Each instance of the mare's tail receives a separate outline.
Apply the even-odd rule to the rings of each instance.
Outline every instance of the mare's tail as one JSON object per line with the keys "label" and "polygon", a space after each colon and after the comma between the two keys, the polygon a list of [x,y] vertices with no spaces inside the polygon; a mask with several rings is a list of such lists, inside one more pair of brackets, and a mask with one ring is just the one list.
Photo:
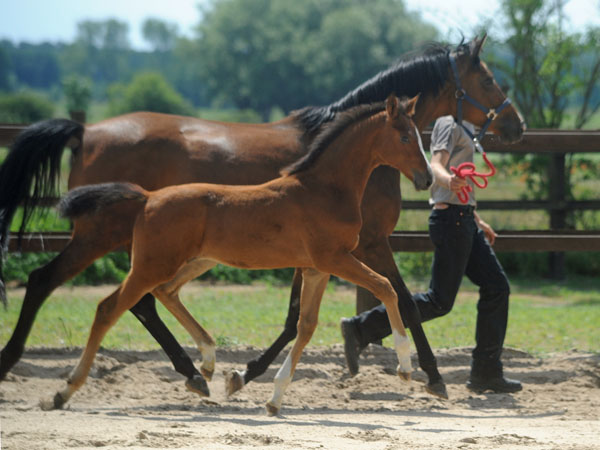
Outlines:
{"label": "mare's tail", "polygon": [[[148,198],[146,191],[138,185],[125,182],[114,182],[100,184],[86,185],[73,189],[66,194],[61,200],[58,206],[59,211],[62,216],[74,220],[80,217],[92,214],[103,214],[106,208],[116,204],[129,203],[127,210],[127,215],[131,218],[135,217]],[[119,221],[125,219],[124,217],[118,217]]]}
{"label": "mare's tail", "polygon": [[8,244],[10,225],[16,210],[21,204],[23,208],[23,216],[18,234],[19,243],[35,206],[48,206],[39,204],[45,198],[58,196],[58,183],[60,175],[60,164],[64,148],[71,139],[75,138],[77,147],[81,145],[84,127],[79,123],[66,119],[52,119],[35,123],[28,127],[19,134],[10,148],[9,152],[0,169],[0,299],[5,305],[6,299],[2,271],[2,264]]}

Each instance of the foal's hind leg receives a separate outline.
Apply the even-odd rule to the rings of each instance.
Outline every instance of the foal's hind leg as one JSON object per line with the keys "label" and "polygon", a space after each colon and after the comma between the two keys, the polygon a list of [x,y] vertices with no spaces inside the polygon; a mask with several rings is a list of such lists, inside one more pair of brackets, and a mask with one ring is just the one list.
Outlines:
{"label": "foal's hind leg", "polygon": [[52,399],[40,401],[40,406],[45,410],[61,408],[84,383],[88,375],[102,340],[107,332],[117,321],[125,311],[135,304],[150,287],[131,278],[131,274],[118,289],[99,303],[87,343],[78,363],[71,373],[64,388],[56,393]]}
{"label": "foal's hind leg", "polygon": [[[165,306],[184,327],[192,337],[201,353],[203,361],[201,368],[201,373],[209,382],[213,376],[216,357],[215,352],[215,343],[210,335],[189,313],[180,301],[179,292],[183,285],[214,267],[217,263],[211,260],[197,258],[190,261],[181,267],[173,279],[159,286],[153,291]],[[195,385],[188,382],[186,385],[190,390],[195,390]]]}
{"label": "foal's hind leg", "polygon": [[297,326],[298,332],[298,336],[290,352],[287,356],[282,366],[277,373],[274,380],[274,392],[272,398],[266,405],[268,415],[275,415],[279,413],[281,406],[284,393],[291,381],[297,364],[304,348],[310,340],[318,323],[318,315],[323,293],[327,285],[330,275],[314,269],[303,269],[303,280],[300,304],[300,314]]}
{"label": "foal's hind leg", "polygon": [[151,334],[165,352],[172,363],[176,371],[187,378],[186,385],[188,389],[203,396],[208,396],[208,389],[205,381],[201,374],[196,368],[190,358],[161,319],[156,309],[155,297],[151,294],[147,294],[137,303],[130,310]]}
{"label": "foal's hind leg", "polygon": [[302,275],[302,269],[295,269],[287,316],[284,325],[284,329],[280,335],[269,348],[259,355],[259,357],[248,362],[246,369],[242,372],[236,370],[232,370],[227,374],[225,382],[227,395],[231,395],[241,389],[249,382],[259,376],[262,375],[287,344],[297,337],[297,326],[300,310],[300,300],[301,288],[303,280]]}

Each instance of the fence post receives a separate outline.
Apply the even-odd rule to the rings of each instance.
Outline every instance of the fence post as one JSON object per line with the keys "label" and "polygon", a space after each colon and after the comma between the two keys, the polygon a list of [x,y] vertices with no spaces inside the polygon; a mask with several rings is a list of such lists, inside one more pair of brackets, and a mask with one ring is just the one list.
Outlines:
{"label": "fence post", "polygon": [[77,110],[79,111],[69,111],[70,118],[73,120],[82,124],[86,124],[86,112],[81,110]]}
{"label": "fence post", "polygon": [[376,298],[367,290],[357,285],[356,298],[356,313],[359,314],[372,308],[379,305],[380,301]]}
{"label": "fence post", "polygon": [[[566,185],[565,162],[565,154],[552,154],[548,170],[549,199],[551,203],[550,216],[550,230],[560,230],[566,228],[566,218],[567,214],[566,207]],[[565,279],[566,275],[565,264],[565,254],[562,252],[550,252],[549,257],[549,275],[552,279],[559,280]]]}

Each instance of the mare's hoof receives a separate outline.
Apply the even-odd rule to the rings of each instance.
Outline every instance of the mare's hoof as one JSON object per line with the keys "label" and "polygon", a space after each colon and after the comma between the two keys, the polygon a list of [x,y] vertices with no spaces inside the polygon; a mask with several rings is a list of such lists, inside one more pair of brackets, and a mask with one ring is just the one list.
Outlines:
{"label": "mare's hoof", "polygon": [[62,409],[62,408],[66,402],[58,391],[53,398],[49,399],[44,399],[40,400],[39,404],[41,409],[45,411],[55,410],[58,409]]}
{"label": "mare's hoof", "polygon": [[244,381],[242,376],[240,372],[236,370],[232,370],[226,374],[225,381],[226,394],[229,396],[242,389],[244,385]]}
{"label": "mare's hoof", "polygon": [[195,375],[187,380],[186,379],[185,385],[188,390],[199,395],[203,397],[210,397],[210,392],[206,380],[200,375]]}
{"label": "mare's hoof", "polygon": [[428,393],[443,399],[448,399],[449,397],[446,388],[446,386],[443,381],[440,381],[432,383],[426,383],[425,389]]}
{"label": "mare's hoof", "polygon": [[410,372],[406,372],[398,371],[397,373],[400,378],[404,381],[409,382],[411,381],[411,374]]}
{"label": "mare's hoof", "polygon": [[213,370],[209,370],[201,367],[200,370],[201,373],[203,377],[204,377],[206,381],[211,381],[214,373],[214,368]]}
{"label": "mare's hoof", "polygon": [[266,407],[266,409],[268,416],[277,416],[279,413],[279,408],[274,405],[270,402],[267,402]]}

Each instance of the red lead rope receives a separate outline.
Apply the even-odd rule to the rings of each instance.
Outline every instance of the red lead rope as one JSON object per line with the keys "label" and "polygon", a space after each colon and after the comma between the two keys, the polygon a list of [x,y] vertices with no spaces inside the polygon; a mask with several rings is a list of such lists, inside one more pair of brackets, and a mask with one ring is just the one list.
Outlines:
{"label": "red lead rope", "polygon": [[[496,169],[492,163],[488,159],[485,152],[481,153],[490,171],[489,173],[483,173],[477,172],[475,164],[471,162],[466,162],[462,163],[457,167],[450,167],[450,170],[457,176],[461,178],[469,178],[473,184],[482,189],[486,188],[488,184],[488,178],[492,176],[496,173]],[[472,192],[472,187],[468,185],[461,188],[461,190],[457,195],[461,203],[467,204],[469,199],[469,192]],[[482,179],[480,183],[477,178]]]}

